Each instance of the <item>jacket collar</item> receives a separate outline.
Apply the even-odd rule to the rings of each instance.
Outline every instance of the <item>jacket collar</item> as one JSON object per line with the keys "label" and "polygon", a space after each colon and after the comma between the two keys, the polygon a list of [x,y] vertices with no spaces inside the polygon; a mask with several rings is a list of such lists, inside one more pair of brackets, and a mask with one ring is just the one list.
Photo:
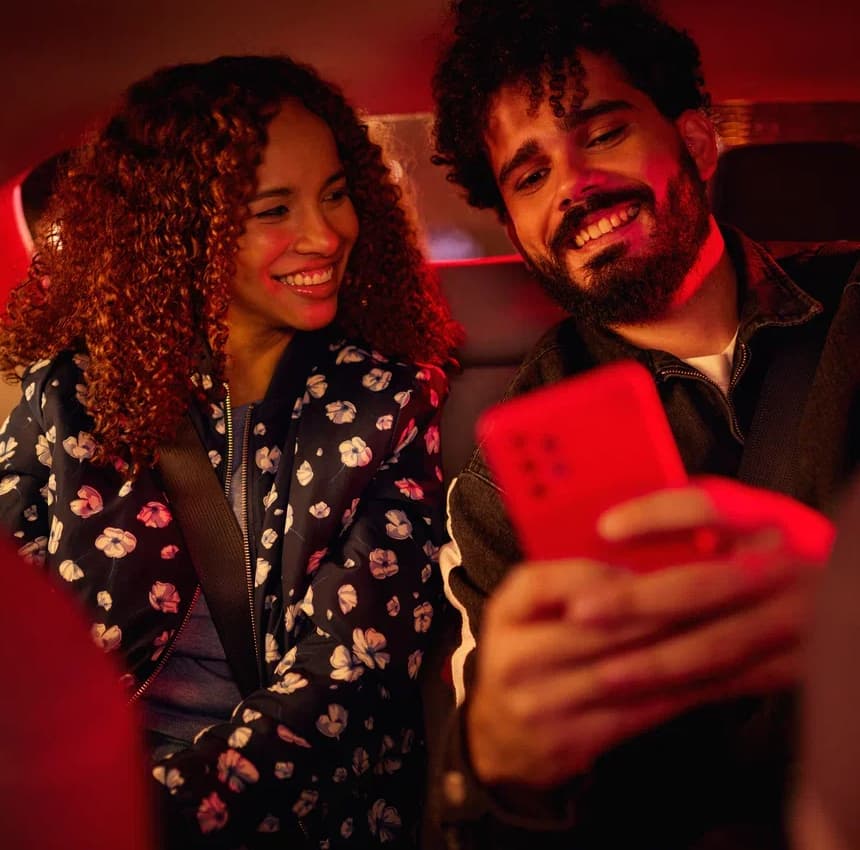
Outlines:
{"label": "jacket collar", "polygon": [[[752,336],[764,327],[790,327],[805,324],[823,311],[822,304],[806,292],[789,277],[765,248],[731,227],[721,226],[727,250],[735,270],[738,284],[739,316],[738,341],[748,342]],[[642,349],[631,344],[609,329],[579,322],[572,317],[565,322],[574,326],[578,335],[596,363],[628,358],[637,360],[655,372],[679,360],[676,356],[662,350]]]}

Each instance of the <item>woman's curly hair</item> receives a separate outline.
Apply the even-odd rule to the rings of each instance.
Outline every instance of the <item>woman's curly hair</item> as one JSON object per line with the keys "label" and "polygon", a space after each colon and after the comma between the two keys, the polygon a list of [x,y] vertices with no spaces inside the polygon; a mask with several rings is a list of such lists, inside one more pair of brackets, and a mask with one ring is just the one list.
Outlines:
{"label": "woman's curly hair", "polygon": [[525,82],[535,110],[545,96],[558,117],[578,108],[585,96],[582,67],[576,54],[579,49],[610,56],[618,62],[632,85],[647,94],[662,114],[673,120],[685,110],[709,107],[697,46],[685,32],[677,30],[639,2],[587,0],[453,0],[454,35],[440,59],[433,81],[433,93],[436,104],[434,164],[448,168],[447,179],[465,189],[467,202],[478,208],[494,208],[501,220],[507,215],[483,142],[491,99],[505,84]]}
{"label": "woman's curly hair", "polygon": [[158,445],[170,440],[192,397],[203,395],[190,381],[200,362],[211,358],[214,398],[221,392],[228,329],[225,321],[238,246],[268,136],[267,127],[285,99],[294,97],[328,124],[335,138],[361,228],[339,296],[338,323],[344,332],[391,356],[441,364],[448,361],[459,334],[435,278],[423,261],[415,229],[379,147],[369,139],[367,128],[337,88],[321,80],[313,69],[282,57],[237,56],[162,69],[128,89],[118,111],[101,130],[71,154],[46,211],[27,278],[10,296],[0,334],[0,369],[11,375],[26,364],[71,349],[87,353],[87,401],[101,449],[100,460],[120,457],[137,470],[153,461]]}

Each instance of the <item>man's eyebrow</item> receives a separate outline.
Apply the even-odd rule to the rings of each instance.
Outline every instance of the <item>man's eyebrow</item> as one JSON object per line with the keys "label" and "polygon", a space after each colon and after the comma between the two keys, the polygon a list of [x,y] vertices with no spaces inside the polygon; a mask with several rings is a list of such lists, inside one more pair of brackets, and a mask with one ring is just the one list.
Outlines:
{"label": "man's eyebrow", "polygon": [[[250,203],[273,197],[279,197],[288,198],[296,192],[294,188],[286,186],[278,186],[265,189],[258,192],[250,199]],[[340,169],[328,177],[323,183],[321,188],[325,189],[337,182],[345,178],[345,171]]]}
{"label": "man's eyebrow", "polygon": [[498,175],[497,180],[499,187],[503,188],[511,174],[515,170],[530,159],[534,157],[540,152],[541,148],[536,139],[530,138],[521,144],[511,158],[504,163],[501,168]]}
{"label": "man's eyebrow", "polygon": [[[584,109],[576,110],[562,118],[562,125],[565,131],[569,131],[599,116],[616,111],[633,109],[633,105],[629,101],[619,100],[604,100]],[[504,187],[512,172],[539,153],[541,149],[538,141],[534,138],[530,138],[521,144],[511,158],[503,164],[498,173],[497,181],[500,188]]]}
{"label": "man's eyebrow", "polygon": [[630,102],[618,99],[616,100],[603,100],[598,102],[592,106],[585,108],[576,110],[564,116],[562,120],[563,125],[566,130],[570,130],[604,114],[624,110],[630,110],[634,108]]}

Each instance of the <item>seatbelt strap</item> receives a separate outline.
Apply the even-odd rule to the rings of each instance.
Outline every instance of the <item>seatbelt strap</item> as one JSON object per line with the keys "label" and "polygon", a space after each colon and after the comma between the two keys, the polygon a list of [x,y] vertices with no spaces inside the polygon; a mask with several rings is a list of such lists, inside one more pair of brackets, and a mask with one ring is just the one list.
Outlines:
{"label": "seatbelt strap", "polygon": [[158,464],[167,496],[180,527],[233,676],[243,696],[261,687],[260,666],[255,654],[252,630],[251,604],[246,583],[244,541],[238,522],[225,496],[192,420],[188,414],[181,419],[174,442],[162,447]]}

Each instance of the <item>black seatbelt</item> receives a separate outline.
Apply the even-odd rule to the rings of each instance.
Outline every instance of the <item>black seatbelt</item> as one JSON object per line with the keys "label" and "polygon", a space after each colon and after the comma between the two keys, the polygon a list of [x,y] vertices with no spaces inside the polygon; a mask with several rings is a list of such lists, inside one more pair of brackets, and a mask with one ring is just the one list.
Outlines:
{"label": "black seatbelt", "polygon": [[244,541],[238,522],[223,492],[191,419],[186,415],[181,419],[174,442],[162,447],[158,464],[166,493],[179,524],[235,681],[244,697],[261,687],[259,661],[255,656],[250,605],[245,575]]}

